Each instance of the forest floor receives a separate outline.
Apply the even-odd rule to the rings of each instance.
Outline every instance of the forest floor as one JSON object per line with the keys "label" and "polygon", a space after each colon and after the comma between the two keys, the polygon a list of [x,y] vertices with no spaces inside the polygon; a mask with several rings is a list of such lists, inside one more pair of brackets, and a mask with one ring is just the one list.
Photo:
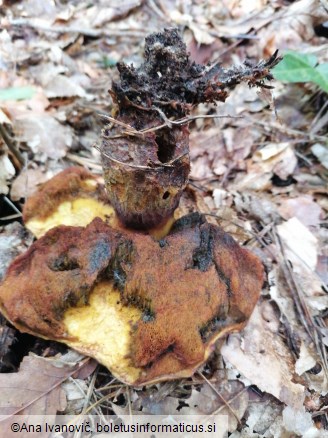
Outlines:
{"label": "forest floor", "polygon": [[[80,373],[75,371],[84,358],[60,344],[20,333],[0,316],[0,406],[3,387],[12,389],[6,408],[15,413],[41,412],[75,414],[79,413],[152,414],[210,414],[214,412],[228,415],[230,437],[321,437],[328,433],[328,226],[327,217],[328,147],[327,143],[328,95],[313,83],[285,83],[273,81],[274,90],[260,90],[239,85],[224,103],[199,106],[192,115],[228,116],[195,119],[190,126],[191,175],[188,188],[193,194],[197,211],[208,214],[240,243],[258,255],[265,266],[267,277],[260,299],[247,326],[241,333],[230,335],[225,343],[193,377],[136,389],[124,385],[93,360],[88,360]],[[69,166],[83,166],[101,177],[100,154],[96,148],[103,125],[101,115],[111,114],[112,103],[108,90],[119,75],[114,65],[119,62],[141,64],[145,36],[164,28],[176,26],[180,29],[192,59],[198,63],[219,62],[225,67],[250,59],[256,61],[270,57],[277,48],[282,55],[288,50],[315,55],[319,64],[328,62],[328,5],[326,0],[260,0],[249,2],[243,0],[175,1],[171,0],[69,1],[38,0],[7,1],[0,8],[0,280],[13,259],[31,245],[33,238],[23,225],[21,212],[24,201],[36,191],[39,185]],[[47,382],[47,371],[59,361],[66,363],[56,381]],[[32,388],[44,388],[35,401]],[[29,386],[24,389],[21,379],[22,372]],[[40,356],[49,360],[40,362]]]}

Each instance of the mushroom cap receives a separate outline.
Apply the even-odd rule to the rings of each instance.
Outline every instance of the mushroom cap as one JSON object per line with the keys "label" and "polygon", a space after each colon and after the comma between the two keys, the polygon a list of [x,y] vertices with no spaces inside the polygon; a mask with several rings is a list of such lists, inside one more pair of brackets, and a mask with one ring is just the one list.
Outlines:
{"label": "mushroom cap", "polygon": [[59,173],[45,183],[41,184],[37,192],[26,201],[23,211],[23,219],[26,227],[38,238],[42,236],[49,230],[59,225],[85,226],[91,222],[95,217],[99,217],[111,223],[115,222],[115,215],[113,207],[109,204],[105,188],[93,174],[81,167],[72,166]]}
{"label": "mushroom cap", "polygon": [[50,230],[12,263],[0,288],[0,310],[20,330],[42,337],[63,342],[79,351],[95,358],[109,369],[120,380],[132,385],[141,385],[174,378],[190,376],[206,360],[213,349],[216,341],[230,332],[242,329],[250,316],[259,296],[263,280],[263,267],[257,257],[237,244],[232,237],[217,226],[207,223],[203,216],[196,213],[184,217],[175,222],[169,234],[161,240],[155,240],[152,236],[126,230],[115,230],[98,217],[85,227],[60,226]]}

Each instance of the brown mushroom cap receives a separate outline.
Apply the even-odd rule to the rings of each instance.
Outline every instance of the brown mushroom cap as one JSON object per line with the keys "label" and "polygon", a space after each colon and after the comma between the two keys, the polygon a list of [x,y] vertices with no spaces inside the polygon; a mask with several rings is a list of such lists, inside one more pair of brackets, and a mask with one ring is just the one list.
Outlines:
{"label": "brown mushroom cap", "polygon": [[0,309],[9,320],[21,330],[50,339],[61,341],[84,353],[94,357],[107,367],[121,380],[129,384],[140,385],[156,381],[191,375],[208,357],[213,348],[215,341],[230,332],[244,327],[257,301],[263,281],[263,267],[257,257],[241,247],[219,227],[207,223],[203,217],[193,213],[178,220],[169,234],[164,239],[157,241],[150,236],[135,232],[115,230],[98,218],[85,228],[61,226],[54,228],[32,245],[28,251],[13,262],[0,289]]}
{"label": "brown mushroom cap", "polygon": [[112,223],[115,215],[113,207],[109,204],[104,185],[99,182],[96,177],[84,168],[72,166],[61,172],[39,187],[38,191],[25,202],[23,213],[23,219],[26,227],[38,238],[42,236],[49,230],[59,225],[85,226],[92,221],[95,217],[99,217]]}

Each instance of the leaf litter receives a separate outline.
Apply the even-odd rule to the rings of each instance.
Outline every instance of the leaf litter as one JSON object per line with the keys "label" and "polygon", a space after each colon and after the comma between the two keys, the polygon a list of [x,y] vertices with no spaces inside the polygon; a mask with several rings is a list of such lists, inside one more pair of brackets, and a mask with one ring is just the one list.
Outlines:
{"label": "leaf litter", "polygon": [[[268,274],[268,281],[250,322],[243,332],[229,337],[226,343],[193,378],[129,391],[102,367],[80,378],[69,373],[75,368],[72,364],[56,371],[58,386],[39,398],[40,407],[49,396],[52,410],[76,414],[80,408],[93,413],[167,413],[228,412],[231,437],[324,436],[328,423],[327,413],[328,375],[327,353],[328,341],[327,162],[327,96],[312,84],[283,85],[276,80],[271,98],[244,87],[237,88],[224,105],[201,106],[194,114],[238,116],[242,118],[204,119],[193,122],[191,140],[192,172],[188,192],[196,201],[197,208],[261,257]],[[318,28],[328,19],[326,1],[302,0],[291,2],[259,1],[253,3],[228,0],[224,2],[121,1],[109,6],[103,1],[91,6],[84,2],[55,3],[32,0],[5,4],[0,21],[0,87],[5,90],[18,90],[21,86],[34,91],[33,95],[10,92],[8,99],[0,101],[1,142],[0,147],[0,191],[14,206],[4,202],[1,212],[0,259],[2,275],[12,259],[33,242],[20,224],[6,218],[16,214],[24,201],[36,187],[62,169],[76,163],[100,173],[99,156],[92,147],[102,128],[98,115],[111,113],[111,103],[106,92],[118,75],[113,67],[118,60],[140,64],[143,41],[145,35],[161,28],[179,25],[184,28],[184,37],[195,60],[221,62],[224,66],[247,57],[255,59],[270,56],[276,49],[297,51],[316,56],[320,65],[327,62],[327,37],[318,35]],[[19,372],[0,374],[11,389],[12,404],[5,409],[18,409],[29,394],[17,386],[17,380],[38,366],[31,383],[44,379],[52,364],[34,356],[24,356]],[[1,360],[11,350],[17,331],[0,320]],[[189,211],[195,207],[182,199],[183,206]]]}

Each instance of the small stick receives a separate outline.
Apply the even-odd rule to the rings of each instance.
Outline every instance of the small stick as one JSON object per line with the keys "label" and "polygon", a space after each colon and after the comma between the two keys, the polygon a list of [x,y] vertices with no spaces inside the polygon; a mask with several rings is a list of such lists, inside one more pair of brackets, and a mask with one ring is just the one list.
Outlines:
{"label": "small stick", "polygon": [[13,154],[18,161],[21,169],[22,165],[23,167],[25,163],[25,161],[23,157],[18,149],[16,141],[12,139],[7,130],[3,124],[0,124],[0,134],[11,153]]}
{"label": "small stick", "polygon": [[204,376],[202,372],[198,371],[198,373],[213,390],[219,397],[229,410],[235,417],[237,420],[239,425],[241,422],[238,416],[231,406],[230,405],[224,398],[210,381]]}

